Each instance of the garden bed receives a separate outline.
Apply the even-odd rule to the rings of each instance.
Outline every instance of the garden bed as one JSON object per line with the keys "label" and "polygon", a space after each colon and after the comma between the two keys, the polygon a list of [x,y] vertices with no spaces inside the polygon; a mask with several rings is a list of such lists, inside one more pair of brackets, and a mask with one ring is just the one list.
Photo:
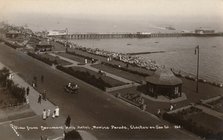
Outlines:
{"label": "garden bed", "polygon": [[60,59],[59,57],[55,57],[47,54],[39,54],[28,52],[27,54],[32,57],[47,64],[51,66],[54,64],[55,65],[67,65],[72,64],[68,62]]}
{"label": "garden bed", "polygon": [[71,75],[92,85],[100,89],[105,90],[107,88],[123,85],[124,83],[114,79],[106,76],[87,69],[86,68],[78,67],[66,68],[61,66],[57,66],[58,69]]}
{"label": "garden bed", "polygon": [[25,93],[25,89],[20,87],[17,86],[19,85],[14,84],[14,82],[13,81],[8,79],[7,77],[9,76],[9,70],[5,68],[4,67],[1,71],[0,69],[0,108],[4,108],[12,106],[17,106],[15,105],[21,104],[26,102]]}

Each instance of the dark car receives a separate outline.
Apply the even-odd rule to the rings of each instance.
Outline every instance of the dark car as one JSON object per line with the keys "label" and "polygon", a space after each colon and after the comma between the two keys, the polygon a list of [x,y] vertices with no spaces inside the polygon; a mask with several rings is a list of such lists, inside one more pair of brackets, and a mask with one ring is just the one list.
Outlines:
{"label": "dark car", "polygon": [[78,85],[73,83],[68,83],[64,88],[64,89],[67,93],[76,94],[78,93],[79,89]]}

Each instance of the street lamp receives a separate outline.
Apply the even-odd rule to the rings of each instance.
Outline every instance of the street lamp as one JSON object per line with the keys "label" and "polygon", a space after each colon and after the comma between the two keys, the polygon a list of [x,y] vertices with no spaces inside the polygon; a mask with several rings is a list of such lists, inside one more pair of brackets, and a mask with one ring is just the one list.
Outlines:
{"label": "street lamp", "polygon": [[199,46],[200,45],[196,46],[195,51],[195,55],[197,55],[197,72],[196,85],[196,91],[198,94],[198,86],[199,80],[198,82],[199,77],[198,79],[199,75]]}

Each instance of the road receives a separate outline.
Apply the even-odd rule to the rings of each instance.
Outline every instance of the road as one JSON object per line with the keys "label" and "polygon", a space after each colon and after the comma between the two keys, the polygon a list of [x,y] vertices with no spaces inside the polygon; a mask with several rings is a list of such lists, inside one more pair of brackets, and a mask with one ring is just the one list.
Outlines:
{"label": "road", "polygon": [[[120,101],[98,89],[94,87],[68,75],[60,71],[53,69],[47,65],[41,62],[30,57],[23,53],[13,49],[0,43],[0,61],[14,71],[19,73],[22,78],[31,83],[33,76],[37,76],[40,79],[41,74],[45,76],[43,85],[38,83],[38,88],[41,92],[44,88],[47,92],[47,97],[54,103],[59,106],[64,116],[70,115],[72,120],[72,125],[94,126],[109,126],[113,125],[118,126],[124,126],[137,125],[148,126],[163,125],[164,123],[158,120],[150,115]],[[196,137],[187,134],[183,132],[173,128],[169,129],[155,130],[152,129],[146,130],[90,130],[97,138],[102,139],[169,139],[196,139]],[[80,87],[80,94],[76,95],[72,95],[64,93],[63,86],[70,81],[77,83]]]}

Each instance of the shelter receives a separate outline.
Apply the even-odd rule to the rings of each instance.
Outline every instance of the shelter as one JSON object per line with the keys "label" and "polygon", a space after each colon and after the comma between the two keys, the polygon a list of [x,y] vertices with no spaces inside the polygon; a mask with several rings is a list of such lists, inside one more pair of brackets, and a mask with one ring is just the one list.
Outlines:
{"label": "shelter", "polygon": [[154,75],[146,77],[146,94],[152,95],[152,96],[157,98],[160,94],[161,95],[165,96],[171,99],[179,97],[182,95],[182,80],[176,77],[173,73],[173,72],[168,69],[167,69],[161,68],[163,69],[157,69]]}

